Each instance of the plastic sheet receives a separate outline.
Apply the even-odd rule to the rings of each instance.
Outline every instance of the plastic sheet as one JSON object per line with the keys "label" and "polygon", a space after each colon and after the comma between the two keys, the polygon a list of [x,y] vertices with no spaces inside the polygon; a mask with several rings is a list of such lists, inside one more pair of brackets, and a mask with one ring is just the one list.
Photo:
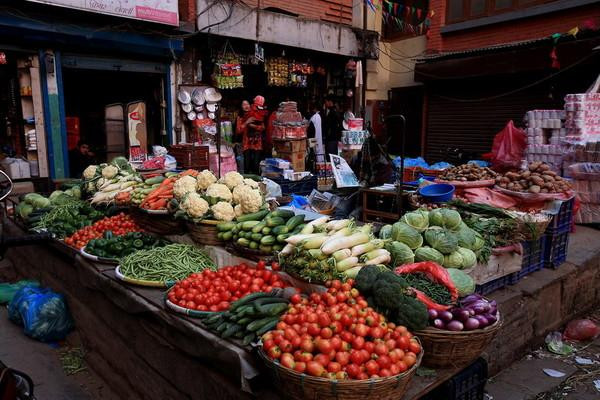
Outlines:
{"label": "plastic sheet", "polygon": [[492,165],[496,168],[502,169],[519,168],[520,164],[523,159],[525,149],[527,144],[525,132],[515,126],[511,119],[506,126],[506,127],[495,136],[492,147]]}
{"label": "plastic sheet", "polygon": [[9,319],[15,323],[23,326],[25,335],[43,342],[49,342],[63,340],[73,327],[73,323],[65,301],[63,296],[54,292],[49,289],[29,286],[25,286],[16,293],[9,305],[8,310]]}
{"label": "plastic sheet", "polygon": [[12,284],[10,283],[4,283],[0,284],[0,304],[5,304],[11,301],[18,290],[26,286],[38,287],[39,285],[38,281],[22,280]]}

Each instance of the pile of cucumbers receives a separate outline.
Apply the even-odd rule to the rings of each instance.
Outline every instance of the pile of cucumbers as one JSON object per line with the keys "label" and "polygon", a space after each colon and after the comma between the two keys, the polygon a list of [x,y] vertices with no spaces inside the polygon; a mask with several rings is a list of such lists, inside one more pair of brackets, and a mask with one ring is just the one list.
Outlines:
{"label": "pile of cucumbers", "polygon": [[146,179],[143,183],[136,184],[134,189],[131,195],[131,203],[135,205],[140,205],[143,201],[147,195],[160,186],[160,185],[164,179],[177,175],[177,173],[171,172],[167,172],[164,176],[162,175]]}
{"label": "pile of cucumbers", "polygon": [[294,211],[279,209],[271,212],[264,210],[254,213],[241,216],[236,219],[236,221],[222,223],[217,225],[218,235],[219,239],[225,241],[232,241],[238,245],[252,250],[256,250],[266,254],[280,251],[286,244],[285,239],[292,235],[300,232],[304,226],[304,215],[295,215]]}
{"label": "pile of cucumbers", "polygon": [[267,332],[274,329],[279,321],[280,316],[288,309],[288,300],[268,293],[258,292],[248,295],[232,303],[228,311],[205,316],[202,320],[203,324],[210,330],[214,332],[223,338],[234,338],[242,340],[243,345],[248,345],[253,342]]}

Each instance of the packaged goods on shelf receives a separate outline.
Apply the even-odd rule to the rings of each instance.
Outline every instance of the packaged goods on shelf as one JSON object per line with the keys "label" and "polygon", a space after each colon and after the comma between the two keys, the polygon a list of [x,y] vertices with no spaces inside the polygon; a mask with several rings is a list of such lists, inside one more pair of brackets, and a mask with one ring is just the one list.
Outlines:
{"label": "packaged goods on shelf", "polygon": [[592,140],[596,135],[600,135],[600,93],[586,93],[584,94],[568,94],[565,98],[565,108],[566,114],[565,127],[567,131],[566,137],[569,141],[583,143]]}
{"label": "packaged goods on shelf", "polygon": [[533,110],[527,112],[525,118],[527,125],[526,133],[527,137],[526,160],[530,163],[536,161],[541,161],[551,166],[552,170],[559,173],[561,170],[565,148],[562,144],[566,136],[567,131],[564,126],[565,110]]}

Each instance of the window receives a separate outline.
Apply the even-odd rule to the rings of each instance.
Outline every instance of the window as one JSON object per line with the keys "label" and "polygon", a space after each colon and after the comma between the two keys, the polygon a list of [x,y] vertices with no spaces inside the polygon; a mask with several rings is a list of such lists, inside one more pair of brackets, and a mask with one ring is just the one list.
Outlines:
{"label": "window", "polygon": [[450,24],[467,20],[474,19],[526,8],[556,1],[558,0],[446,0],[446,23]]}

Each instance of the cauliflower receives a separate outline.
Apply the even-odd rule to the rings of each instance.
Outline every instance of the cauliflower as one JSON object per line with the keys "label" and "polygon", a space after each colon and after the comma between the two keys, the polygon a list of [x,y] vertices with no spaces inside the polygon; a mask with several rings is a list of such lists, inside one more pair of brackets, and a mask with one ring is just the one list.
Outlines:
{"label": "cauliflower", "polygon": [[84,179],[89,180],[94,178],[98,167],[95,165],[90,165],[84,170],[83,175]]}
{"label": "cauliflower", "polygon": [[259,183],[252,179],[246,178],[243,181],[244,184],[253,188],[254,189],[258,189],[259,187]]}
{"label": "cauliflower", "polygon": [[225,176],[220,179],[219,182],[226,185],[229,189],[233,189],[244,182],[244,179],[242,175],[235,171],[231,171],[227,173],[226,172]]}
{"label": "cauliflower", "polygon": [[209,209],[209,205],[207,201],[202,198],[198,193],[194,192],[189,192],[181,204],[181,208],[192,218],[201,218],[206,214]]}
{"label": "cauliflower", "polygon": [[221,201],[211,207],[212,212],[215,219],[221,221],[231,221],[235,218],[235,214],[233,206],[229,202]]}
{"label": "cauliflower", "polygon": [[115,177],[118,173],[119,171],[117,167],[110,165],[102,169],[102,176],[107,179],[111,179]]}
{"label": "cauliflower", "polygon": [[242,210],[244,214],[252,213],[259,211],[263,204],[263,198],[260,191],[250,188],[246,190],[243,190],[240,196],[240,205],[242,206]]}
{"label": "cauliflower", "polygon": [[248,185],[243,184],[236,186],[233,190],[233,194],[232,198],[234,204],[239,204],[241,199],[241,194],[246,191],[249,190],[254,190]]}
{"label": "cauliflower", "polygon": [[234,209],[235,216],[238,217],[243,215],[243,210],[241,205],[239,204],[235,206]]}
{"label": "cauliflower", "polygon": [[205,190],[211,185],[217,181],[217,179],[213,173],[209,170],[203,170],[203,171],[199,173],[196,179],[197,179],[197,190],[199,191],[203,191]]}
{"label": "cauliflower", "polygon": [[173,191],[175,198],[180,199],[184,197],[188,193],[196,191],[196,186],[197,182],[195,178],[189,175],[186,175],[176,180],[173,186]]}
{"label": "cauliflower", "polygon": [[218,198],[227,202],[230,202],[232,199],[232,194],[228,187],[224,184],[214,183],[207,188],[206,192],[206,196]]}

